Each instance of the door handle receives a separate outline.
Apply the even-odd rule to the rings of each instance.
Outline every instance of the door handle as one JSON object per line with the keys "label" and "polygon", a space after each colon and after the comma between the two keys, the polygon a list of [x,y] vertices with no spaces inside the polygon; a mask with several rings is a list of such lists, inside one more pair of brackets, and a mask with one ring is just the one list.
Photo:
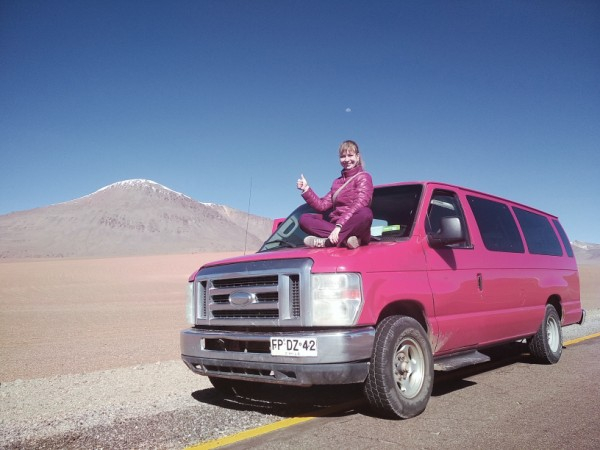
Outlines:
{"label": "door handle", "polygon": [[477,282],[479,291],[483,291],[483,282],[482,275],[483,274],[479,273],[477,275]]}

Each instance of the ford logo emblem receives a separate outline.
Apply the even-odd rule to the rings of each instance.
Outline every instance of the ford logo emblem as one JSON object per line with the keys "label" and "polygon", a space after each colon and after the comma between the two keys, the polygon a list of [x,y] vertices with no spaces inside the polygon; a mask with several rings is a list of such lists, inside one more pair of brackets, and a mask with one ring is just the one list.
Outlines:
{"label": "ford logo emblem", "polygon": [[229,295],[229,300],[231,304],[239,306],[244,306],[254,302],[256,299],[256,295],[252,293],[243,292],[239,290],[238,292],[234,292]]}

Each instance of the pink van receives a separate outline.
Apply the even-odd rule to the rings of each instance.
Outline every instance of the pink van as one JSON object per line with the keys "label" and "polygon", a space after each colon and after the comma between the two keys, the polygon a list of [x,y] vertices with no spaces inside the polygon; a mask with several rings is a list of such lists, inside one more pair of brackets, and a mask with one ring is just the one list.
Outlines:
{"label": "pink van", "polygon": [[352,251],[345,248],[308,249],[303,244],[304,234],[297,225],[301,214],[312,211],[304,204],[274,228],[273,234],[256,254],[208,263],[189,277],[188,318],[192,327],[181,332],[181,357],[192,371],[209,377],[214,386],[226,394],[236,394],[236,390],[253,382],[298,385],[363,383],[365,395],[374,411],[385,417],[408,418],[423,412],[431,394],[435,370],[443,371],[490,360],[481,349],[526,338],[533,359],[545,363],[557,363],[562,353],[562,326],[583,322],[577,265],[569,241],[556,217],[517,203],[461,187],[432,182],[415,182],[377,186],[372,203],[374,218],[371,243]]}

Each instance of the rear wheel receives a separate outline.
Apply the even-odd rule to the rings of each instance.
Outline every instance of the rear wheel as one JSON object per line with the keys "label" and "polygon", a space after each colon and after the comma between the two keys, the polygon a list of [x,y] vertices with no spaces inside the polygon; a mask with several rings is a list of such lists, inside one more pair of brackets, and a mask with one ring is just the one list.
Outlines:
{"label": "rear wheel", "polygon": [[563,343],[562,338],[562,330],[559,316],[554,306],[546,305],[545,317],[537,333],[528,341],[530,352],[536,361],[547,364],[554,364],[558,362],[561,356]]}
{"label": "rear wheel", "polygon": [[383,416],[397,418],[408,418],[413,417],[423,412],[431,395],[433,384],[433,361],[431,347],[425,331],[417,321],[409,317],[403,316],[392,316],[383,320],[377,328],[373,353],[369,370],[369,374],[365,384],[365,393],[371,407],[379,414]]}

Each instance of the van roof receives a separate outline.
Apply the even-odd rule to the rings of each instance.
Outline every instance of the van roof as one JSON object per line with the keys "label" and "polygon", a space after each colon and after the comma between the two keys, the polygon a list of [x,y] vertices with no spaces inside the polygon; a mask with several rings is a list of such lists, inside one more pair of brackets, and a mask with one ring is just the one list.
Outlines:
{"label": "van roof", "polygon": [[419,185],[432,186],[439,188],[461,191],[466,194],[473,194],[481,196],[510,204],[510,205],[519,207],[542,214],[554,219],[559,219],[556,215],[544,211],[537,208],[514,201],[503,197],[461,186],[448,183],[429,180],[423,181],[411,181],[383,184],[374,186],[375,189],[379,188],[395,186],[421,184]]}

